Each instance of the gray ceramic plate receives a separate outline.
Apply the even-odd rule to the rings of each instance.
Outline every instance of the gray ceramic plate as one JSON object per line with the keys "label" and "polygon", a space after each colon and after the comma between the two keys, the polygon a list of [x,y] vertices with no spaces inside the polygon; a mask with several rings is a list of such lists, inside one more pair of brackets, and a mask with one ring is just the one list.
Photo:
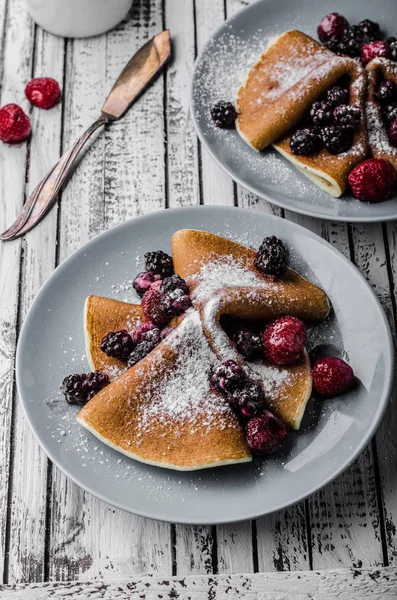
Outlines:
{"label": "gray ceramic plate", "polygon": [[257,153],[246,144],[235,131],[219,130],[213,124],[210,117],[210,107],[219,99],[234,100],[237,91],[244,79],[247,71],[266,46],[269,38],[291,29],[299,29],[315,37],[317,26],[322,17],[331,11],[343,13],[352,24],[368,17],[378,22],[387,35],[397,35],[397,2],[393,0],[335,0],[331,3],[326,0],[260,0],[236,14],[218,29],[207,44],[197,60],[192,83],[192,112],[199,137],[211,155],[233,179],[261,197],[279,206],[300,213],[335,221],[364,222],[393,220],[397,218],[397,194],[383,203],[372,205],[359,202],[347,193],[340,199],[336,199],[319,189],[272,149]]}
{"label": "gray ceramic plate", "polygon": [[[300,227],[277,217],[226,207],[197,207],[162,211],[131,220],[100,235],[85,245],[57,268],[38,294],[23,325],[17,352],[17,381],[21,399],[31,427],[49,457],[76,483],[93,494],[120,508],[142,515],[174,522],[211,524],[238,521],[269,513],[296,502],[328,483],[346,468],[361,452],[375,431],[388,400],[392,377],[392,347],[389,329],[379,302],[366,282],[352,264],[322,239]],[[190,473],[175,472],[141,464],[110,449],[80,427],[75,420],[77,409],[66,404],[58,386],[67,374],[86,371],[88,367],[84,352],[83,305],[87,295],[97,294],[132,302],[136,301],[130,282],[141,268],[143,252],[160,248],[169,252],[172,233],[182,228],[201,229],[220,234],[257,247],[265,235],[274,234],[286,241],[290,250],[292,265],[327,292],[333,304],[333,316],[325,323],[309,331],[310,346],[332,346],[333,351],[347,357],[361,382],[357,389],[340,398],[326,402],[316,401],[309,407],[300,432],[291,434],[290,443],[281,456],[244,465]]]}

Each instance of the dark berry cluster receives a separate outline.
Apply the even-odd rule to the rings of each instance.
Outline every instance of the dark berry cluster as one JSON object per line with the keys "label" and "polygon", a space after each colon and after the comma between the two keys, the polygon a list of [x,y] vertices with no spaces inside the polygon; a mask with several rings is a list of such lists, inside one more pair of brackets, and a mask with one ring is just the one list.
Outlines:
{"label": "dark berry cluster", "polygon": [[216,127],[223,128],[235,128],[235,121],[238,115],[235,108],[231,102],[222,101],[217,102],[212,108],[211,111],[211,117]]}
{"label": "dark berry cluster", "polygon": [[150,272],[163,278],[172,276],[174,272],[174,269],[172,257],[160,250],[145,253],[145,265],[146,271]]}
{"label": "dark berry cluster", "polygon": [[139,335],[139,341],[136,345],[134,349],[129,356],[128,361],[128,367],[131,367],[141,360],[153,350],[157,347],[162,340],[161,329],[154,327]]}
{"label": "dark berry cluster", "polygon": [[66,401],[70,404],[84,405],[89,400],[104,387],[109,384],[109,379],[107,375],[98,371],[80,374],[74,374],[66,377],[61,384],[61,390],[65,397]]}
{"label": "dark berry cluster", "polygon": [[394,147],[397,147],[397,92],[396,87],[393,81],[389,80],[387,81],[383,81],[379,84],[378,88],[374,93],[375,99],[380,103],[382,110],[382,115],[384,122],[387,127],[387,130],[389,141]]}
{"label": "dark berry cluster", "polygon": [[263,390],[257,382],[252,381],[248,378],[245,369],[232,360],[226,360],[217,367],[214,371],[211,378],[211,382],[215,389],[225,394],[229,403],[236,412],[244,417],[249,418],[256,414],[263,408],[264,398]]}
{"label": "dark berry cluster", "polygon": [[151,287],[145,294],[142,301],[142,310],[146,319],[158,325],[167,323],[174,317],[179,315],[186,311],[191,305],[191,300],[189,294],[189,289],[185,281],[177,275],[173,275],[162,280],[154,283]]}
{"label": "dark berry cluster", "polygon": [[110,332],[101,340],[100,348],[106,355],[120,360],[126,362],[134,347],[134,343],[129,333],[125,330],[121,330],[114,332]]}
{"label": "dark berry cluster", "polygon": [[282,241],[275,236],[266,237],[261,244],[256,255],[254,262],[255,267],[261,271],[265,275],[277,277],[282,276],[287,270],[287,252]]}
{"label": "dark berry cluster", "polygon": [[138,326],[130,333],[124,330],[116,332],[111,332],[104,337],[100,346],[101,350],[108,356],[116,358],[127,364],[131,367],[148,354],[169,334],[169,331],[163,331],[152,322],[145,322]]}

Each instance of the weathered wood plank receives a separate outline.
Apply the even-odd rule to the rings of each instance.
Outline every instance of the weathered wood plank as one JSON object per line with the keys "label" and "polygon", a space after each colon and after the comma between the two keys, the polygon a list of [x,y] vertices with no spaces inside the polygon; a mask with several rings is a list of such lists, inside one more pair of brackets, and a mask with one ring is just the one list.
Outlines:
{"label": "weathered wood plank", "polygon": [[[0,390],[2,399],[0,409],[0,581],[9,574],[4,571],[8,495],[9,491],[10,449],[13,406],[13,397],[15,392],[14,379],[14,362],[17,328],[18,302],[21,248],[21,240],[0,245],[0,263],[1,281],[0,294],[1,300],[0,323]],[[29,104],[24,98],[24,86],[30,78],[34,31],[31,21],[27,18],[24,0],[10,0],[8,4],[7,21],[4,28],[4,21],[6,5],[3,1],[0,11],[0,33],[4,32],[0,61],[2,78],[1,83],[1,105],[18,102],[29,114]],[[23,203],[25,190],[25,177],[28,142],[15,146],[0,144],[0,224],[2,231],[14,221]]]}
{"label": "weathered wood plank", "polygon": [[394,566],[380,569],[365,570],[349,569],[326,571],[272,573],[208,576],[171,577],[166,580],[148,576],[110,582],[79,582],[40,584],[25,586],[0,586],[3,600],[12,600],[16,598],[23,600],[46,600],[57,597],[91,600],[112,600],[116,598],[120,600],[128,600],[133,597],[154,600],[160,598],[176,598],[196,600],[207,600],[215,597],[219,600],[242,598],[246,600],[289,600],[293,598],[300,600],[338,598],[350,598],[354,600],[364,600],[368,598],[375,600],[395,600],[395,592],[397,584],[397,572]]}

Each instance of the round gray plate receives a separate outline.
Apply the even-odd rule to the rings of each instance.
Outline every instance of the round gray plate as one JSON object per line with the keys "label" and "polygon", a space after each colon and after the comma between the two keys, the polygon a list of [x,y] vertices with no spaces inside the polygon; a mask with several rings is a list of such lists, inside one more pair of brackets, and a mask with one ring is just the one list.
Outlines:
{"label": "round gray plate", "polygon": [[238,89],[242,83],[249,68],[265,48],[269,38],[291,29],[299,29],[316,38],[317,25],[323,16],[330,12],[341,12],[352,24],[368,18],[378,21],[387,35],[397,35],[397,2],[393,0],[350,0],[334,0],[331,5],[327,0],[260,0],[236,14],[218,29],[204,48],[197,60],[193,76],[192,89],[192,112],[199,138],[214,159],[234,180],[261,197],[279,206],[299,213],[336,221],[364,222],[393,220],[397,218],[397,195],[380,204],[370,204],[359,202],[347,193],[340,199],[336,199],[321,190],[301,174],[274,150],[270,149],[260,153],[255,152],[242,140],[236,131],[220,130],[213,125],[210,116],[210,108],[219,99],[234,100]]}
{"label": "round gray plate", "polygon": [[[356,268],[329,244],[301,227],[274,216],[225,207],[193,207],[156,212],[124,223],[96,237],[62,263],[55,271],[38,294],[23,325],[17,352],[17,383],[22,403],[31,427],[49,457],[78,485],[115,506],[141,515],[174,522],[215,524],[257,517],[297,502],[329,482],[345,469],[363,449],[375,431],[388,400],[392,377],[392,345],[388,325],[378,300]],[[300,432],[291,433],[289,444],[281,456],[244,465],[194,472],[175,472],[145,465],[123,456],[100,442],[75,422],[77,408],[67,404],[59,390],[60,383],[67,374],[89,370],[84,349],[83,308],[86,295],[95,294],[132,302],[136,301],[130,282],[142,266],[143,252],[160,248],[169,252],[172,233],[183,228],[203,229],[257,247],[265,235],[276,234],[288,244],[292,266],[327,291],[334,308],[332,317],[309,331],[310,346],[331,345],[333,350],[347,357],[360,381],[359,386],[349,394],[334,400],[311,402]]]}

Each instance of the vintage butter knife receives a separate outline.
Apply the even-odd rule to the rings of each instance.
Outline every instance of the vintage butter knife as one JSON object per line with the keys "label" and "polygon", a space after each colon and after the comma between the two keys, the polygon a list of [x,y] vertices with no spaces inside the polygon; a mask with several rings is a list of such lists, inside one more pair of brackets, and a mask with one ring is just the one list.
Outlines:
{"label": "vintage butter knife", "polygon": [[2,240],[6,241],[15,239],[23,235],[31,229],[43,218],[53,205],[60,190],[71,173],[78,157],[85,144],[92,134],[101,126],[120,119],[147,87],[162,68],[171,55],[171,46],[169,30],[164,30],[146,43],[132,58],[120,74],[102,108],[101,115],[60,159],[52,169],[38,185],[26,201],[20,214],[12,226],[0,236]]}

